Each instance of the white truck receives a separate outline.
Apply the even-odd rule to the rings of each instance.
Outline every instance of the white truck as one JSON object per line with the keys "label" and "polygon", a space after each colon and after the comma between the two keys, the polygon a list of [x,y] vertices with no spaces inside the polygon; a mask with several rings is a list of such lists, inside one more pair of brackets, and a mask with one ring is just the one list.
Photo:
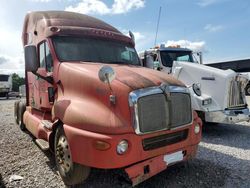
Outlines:
{"label": "white truck", "polygon": [[244,89],[248,81],[248,77],[237,73],[229,69],[227,70],[223,70],[199,64],[194,57],[192,50],[185,48],[180,48],[179,46],[171,47],[166,47],[162,45],[160,47],[152,48],[143,52],[139,53],[140,58],[142,61],[143,66],[156,69],[171,74],[176,78],[180,80],[189,87],[192,97],[192,108],[197,111],[199,115],[204,122],[232,124],[243,121],[249,120],[249,111],[245,95]]}
{"label": "white truck", "polygon": [[8,97],[8,93],[12,90],[12,79],[11,75],[4,74],[0,74],[0,97],[6,97],[8,100],[9,95]]}

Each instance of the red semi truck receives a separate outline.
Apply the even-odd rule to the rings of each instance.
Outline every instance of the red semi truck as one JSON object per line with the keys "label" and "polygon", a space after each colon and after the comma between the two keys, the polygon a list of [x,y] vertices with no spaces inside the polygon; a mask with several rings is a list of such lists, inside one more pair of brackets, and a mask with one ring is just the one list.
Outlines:
{"label": "red semi truck", "polygon": [[191,101],[188,89],[179,81],[163,73],[142,67],[134,47],[134,42],[131,38],[124,35],[113,27],[99,20],[89,16],[75,13],[59,11],[29,12],[25,18],[22,37],[25,55],[26,93],[26,102],[21,101],[15,102],[15,117],[17,122],[22,130],[26,129],[36,137],[37,144],[44,150],[49,149],[55,153],[56,165],[63,180],[66,185],[73,185],[84,181],[89,175],[91,168],[110,169],[120,168],[125,170],[133,185],[140,183],[170,166],[178,162],[185,161],[195,156],[201,137],[201,128],[202,124],[196,113],[191,108]]}

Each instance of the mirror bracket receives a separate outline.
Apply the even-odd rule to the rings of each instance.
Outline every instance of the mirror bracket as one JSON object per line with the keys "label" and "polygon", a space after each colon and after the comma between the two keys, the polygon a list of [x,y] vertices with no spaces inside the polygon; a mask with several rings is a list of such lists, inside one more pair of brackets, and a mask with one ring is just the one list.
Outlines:
{"label": "mirror bracket", "polygon": [[42,79],[46,81],[51,84],[53,84],[53,80],[54,81],[52,76],[43,76],[37,73],[36,71],[32,71],[33,74]]}

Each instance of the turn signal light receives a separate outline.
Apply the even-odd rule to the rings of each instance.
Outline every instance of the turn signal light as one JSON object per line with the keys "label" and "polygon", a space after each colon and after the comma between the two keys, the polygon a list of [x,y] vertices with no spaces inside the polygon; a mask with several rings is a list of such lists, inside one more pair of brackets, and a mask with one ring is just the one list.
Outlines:
{"label": "turn signal light", "polygon": [[112,146],[110,144],[104,141],[98,140],[94,142],[94,147],[98,150],[105,151],[103,150],[107,150]]}

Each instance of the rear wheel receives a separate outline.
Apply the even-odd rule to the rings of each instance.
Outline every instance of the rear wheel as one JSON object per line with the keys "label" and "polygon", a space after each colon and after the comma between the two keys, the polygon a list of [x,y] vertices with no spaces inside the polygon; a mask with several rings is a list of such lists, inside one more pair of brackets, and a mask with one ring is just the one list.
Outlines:
{"label": "rear wheel", "polygon": [[90,167],[84,166],[73,162],[72,159],[71,151],[70,150],[68,141],[66,137],[62,126],[61,126],[57,128],[55,135],[55,141],[54,145],[55,151],[55,155],[56,165],[60,174],[60,175],[63,180],[65,184],[69,186],[78,184],[84,181],[89,175],[90,171]]}
{"label": "rear wheel", "polygon": [[21,101],[15,101],[14,106],[14,116],[16,124],[20,124],[19,123],[18,111],[19,103]]}
{"label": "rear wheel", "polygon": [[250,93],[250,84],[248,84],[245,89],[246,96],[247,94],[249,97]]}
{"label": "rear wheel", "polygon": [[18,115],[18,124],[19,126],[22,131],[26,130],[25,125],[23,121],[23,115],[26,109],[26,104],[21,101],[20,101],[18,105],[18,113],[17,111]]}

